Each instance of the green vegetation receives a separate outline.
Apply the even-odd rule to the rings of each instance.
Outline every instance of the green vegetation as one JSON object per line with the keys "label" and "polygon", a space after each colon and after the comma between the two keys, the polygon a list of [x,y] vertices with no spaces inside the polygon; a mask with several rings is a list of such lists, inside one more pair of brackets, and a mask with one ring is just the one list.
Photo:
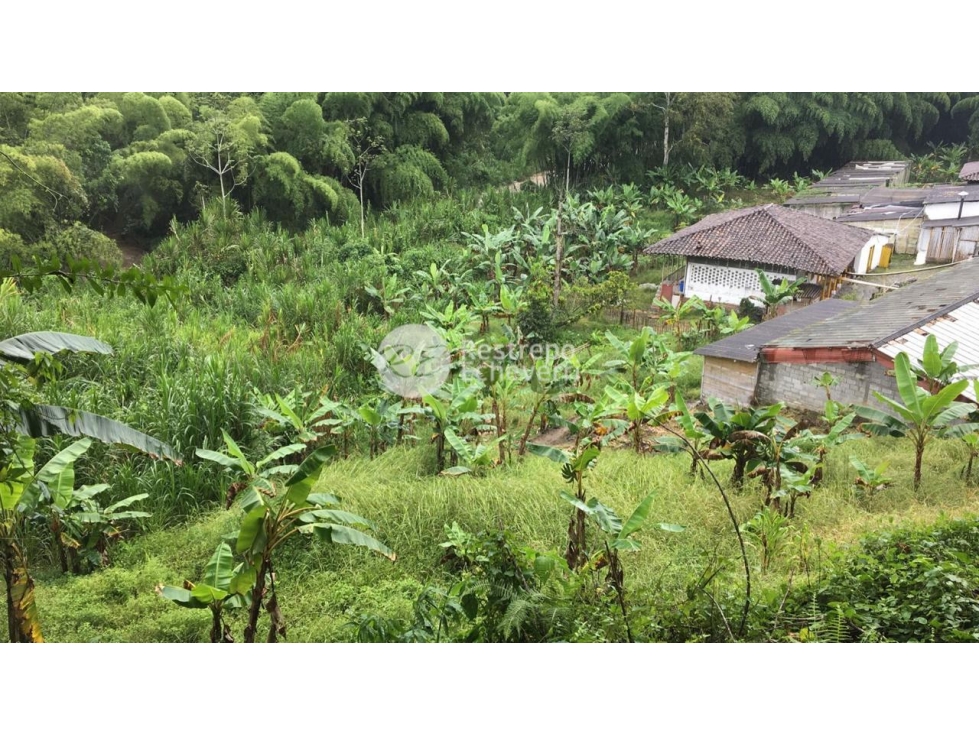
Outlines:
{"label": "green vegetation", "polygon": [[[973,516],[974,405],[952,401],[963,389],[953,348],[930,346],[922,365],[896,362],[902,401],[858,427],[857,413],[832,401],[829,379],[825,415],[797,417],[778,405],[740,409],[699,401],[700,344],[748,327],[749,317],[694,299],[675,305],[640,287],[677,268],[674,261],[643,256],[646,244],[709,212],[783,197],[809,183],[792,166],[833,165],[837,151],[915,150],[962,95],[564,94],[137,94],[0,94],[0,378],[0,527],[9,639],[168,641],[556,641],[949,639],[972,635],[974,574],[958,572],[961,556],[931,549],[929,536],[969,544]],[[393,395],[378,377],[381,338],[405,324],[426,324],[446,346],[445,382],[428,394]],[[957,587],[951,591],[912,571],[890,582],[891,542]],[[122,268],[110,237],[153,246],[139,268]],[[910,623],[886,612],[894,593],[916,599]],[[765,287],[767,311],[792,293],[784,283]],[[553,185],[506,185],[536,170],[547,173]],[[812,132],[799,119],[816,109],[833,125]],[[650,324],[627,328],[624,316],[640,302]],[[884,570],[869,581],[857,571],[862,562]],[[761,171],[784,174],[758,186]]]}

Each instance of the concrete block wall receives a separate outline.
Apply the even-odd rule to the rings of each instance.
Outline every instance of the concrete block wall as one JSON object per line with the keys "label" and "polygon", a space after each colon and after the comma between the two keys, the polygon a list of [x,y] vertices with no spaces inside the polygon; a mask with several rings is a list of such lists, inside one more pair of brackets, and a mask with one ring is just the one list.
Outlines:
{"label": "concrete block wall", "polygon": [[831,388],[832,397],[835,401],[857,405],[866,405],[884,410],[884,405],[874,397],[874,391],[896,399],[898,395],[895,378],[879,362],[855,362],[851,363],[820,363],[808,364],[760,363],[756,393],[756,401],[763,406],[781,401],[792,408],[823,412],[826,397],[824,389],[812,383],[826,371],[839,379],[839,384]]}

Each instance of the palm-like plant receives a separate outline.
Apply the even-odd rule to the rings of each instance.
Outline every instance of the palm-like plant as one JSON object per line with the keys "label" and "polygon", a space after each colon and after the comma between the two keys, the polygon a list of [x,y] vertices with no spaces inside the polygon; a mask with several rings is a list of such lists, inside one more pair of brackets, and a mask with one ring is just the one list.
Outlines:
{"label": "palm-like plant", "polygon": [[[270,618],[269,642],[276,642],[279,636],[286,637],[286,624],[276,597],[274,564],[275,550],[295,534],[311,534],[329,543],[361,546],[395,561],[395,553],[362,529],[372,529],[374,525],[362,517],[337,509],[339,501],[335,495],[311,492],[324,465],[336,455],[335,447],[329,446],[317,449],[299,465],[272,463],[291,454],[286,447],[252,464],[225,432],[226,453],[198,449],[199,457],[218,463],[229,470],[234,480],[229,489],[229,506],[237,495],[244,513],[235,543],[235,552],[243,555],[244,565],[232,578],[242,578],[236,585],[239,594],[243,588],[250,588],[251,597],[244,634],[244,642],[254,642],[259,618],[263,605]],[[230,584],[226,590],[229,595],[232,590]]]}
{"label": "palm-like plant", "polygon": [[891,414],[866,406],[856,406],[856,413],[868,421],[861,428],[875,435],[909,438],[913,444],[915,456],[913,486],[916,491],[920,486],[923,455],[928,443],[938,434],[958,420],[970,414],[974,409],[973,405],[966,403],[955,403],[956,399],[968,386],[968,381],[964,380],[947,385],[934,394],[919,386],[918,378],[906,353],[901,351],[895,359],[895,374],[900,401],[893,399],[875,391],[874,396],[891,410]]}
{"label": "palm-like plant", "polygon": [[776,315],[778,307],[783,303],[792,300],[797,292],[807,282],[803,277],[795,280],[777,279],[774,283],[761,268],[756,270],[764,296],[759,299],[765,310],[765,318],[770,319]]}
{"label": "palm-like plant", "polygon": [[673,226],[675,231],[680,229],[683,226],[691,222],[701,208],[701,202],[688,196],[681,191],[676,191],[663,197],[663,204],[673,216]]}
{"label": "palm-like plant", "polygon": [[34,472],[35,439],[57,434],[92,438],[108,443],[126,445],[156,458],[163,457],[176,458],[169,446],[124,424],[93,413],[56,406],[33,403],[33,393],[25,387],[32,369],[43,361],[50,365],[52,356],[63,352],[113,354],[110,345],[93,338],[58,332],[34,332],[0,341],[0,387],[4,391],[0,403],[0,565],[6,584],[9,636],[11,641],[30,642],[43,640],[33,594],[33,584],[21,537],[24,519],[37,505],[42,485],[55,484],[61,493],[74,486],[74,476],[68,469],[88,446],[83,442],[77,442],[56,456],[38,472]]}

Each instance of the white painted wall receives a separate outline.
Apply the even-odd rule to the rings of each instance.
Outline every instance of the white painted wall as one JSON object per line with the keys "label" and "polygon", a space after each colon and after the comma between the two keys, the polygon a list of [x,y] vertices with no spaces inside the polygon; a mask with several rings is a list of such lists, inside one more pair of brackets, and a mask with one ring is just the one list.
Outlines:
{"label": "white painted wall", "polygon": [[[946,203],[925,204],[924,209],[925,217],[930,220],[943,219],[954,219],[959,217],[959,210],[960,202],[950,202]],[[979,201],[970,201],[963,203],[961,217],[966,217],[979,216]]]}
{"label": "white painted wall", "polygon": [[868,259],[870,259],[870,270],[876,269],[879,266],[883,250],[888,241],[888,237],[884,235],[878,235],[874,234],[867,242],[861,250],[859,255],[855,258],[851,267],[854,273],[859,274],[866,274],[867,270]]}
{"label": "white painted wall", "polygon": [[[683,295],[688,298],[696,296],[705,301],[734,305],[738,305],[746,297],[762,298],[764,294],[760,281],[754,269],[734,267],[688,261],[685,274]],[[774,272],[764,271],[770,280],[780,279],[795,280],[797,276]]]}

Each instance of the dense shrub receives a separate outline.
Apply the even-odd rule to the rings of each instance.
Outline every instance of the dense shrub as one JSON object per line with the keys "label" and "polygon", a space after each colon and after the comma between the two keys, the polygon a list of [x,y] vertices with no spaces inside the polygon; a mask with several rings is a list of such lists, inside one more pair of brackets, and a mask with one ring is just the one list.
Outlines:
{"label": "dense shrub", "polygon": [[57,258],[62,261],[88,259],[96,260],[104,265],[122,266],[123,256],[114,241],[104,235],[77,222],[70,226],[53,232],[44,240],[31,244],[25,243],[19,235],[0,229],[0,267],[11,267],[16,256],[23,263],[31,263],[34,257],[44,259]]}
{"label": "dense shrub", "polygon": [[943,523],[925,530],[900,530],[869,536],[862,541],[857,552],[846,555],[822,583],[794,595],[793,600],[801,612],[814,602],[820,614],[816,621],[824,628],[843,627],[846,639],[857,641],[979,641],[979,569],[974,561],[979,554],[979,522],[974,518]]}

